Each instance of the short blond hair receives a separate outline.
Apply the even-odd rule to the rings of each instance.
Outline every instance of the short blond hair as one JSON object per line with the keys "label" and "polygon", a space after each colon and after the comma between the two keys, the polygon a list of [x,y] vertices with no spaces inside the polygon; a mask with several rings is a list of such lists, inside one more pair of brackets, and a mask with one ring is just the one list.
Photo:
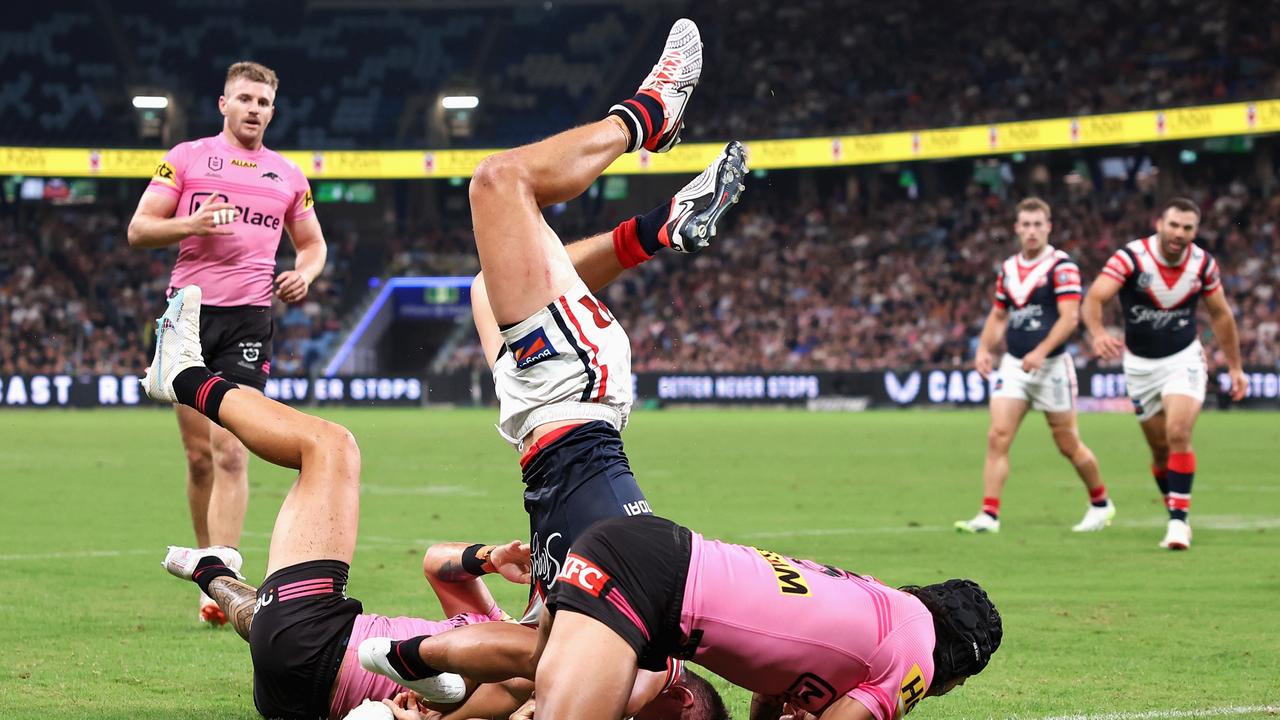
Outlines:
{"label": "short blond hair", "polygon": [[1026,198],[1019,202],[1016,208],[1017,213],[1028,212],[1043,212],[1045,216],[1046,220],[1051,220],[1051,212],[1050,205],[1045,201],[1038,197],[1031,196]]}
{"label": "short blond hair", "polygon": [[259,82],[267,84],[274,90],[278,90],[279,83],[277,74],[271,69],[259,63],[251,61],[240,61],[229,66],[224,84],[230,84],[233,80],[244,78],[254,82]]}

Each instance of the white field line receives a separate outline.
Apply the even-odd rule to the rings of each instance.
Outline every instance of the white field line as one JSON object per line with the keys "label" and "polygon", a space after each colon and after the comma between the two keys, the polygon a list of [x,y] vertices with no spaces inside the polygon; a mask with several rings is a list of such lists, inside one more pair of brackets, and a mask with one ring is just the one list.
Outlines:
{"label": "white field line", "polygon": [[[1160,720],[1182,718],[1196,718],[1253,715],[1273,715],[1280,714],[1280,706],[1225,706],[1190,710],[1159,710],[1136,712],[1117,712],[1101,714],[1080,714],[1038,717],[1033,720]],[[1015,715],[1012,720],[1018,720]]]}

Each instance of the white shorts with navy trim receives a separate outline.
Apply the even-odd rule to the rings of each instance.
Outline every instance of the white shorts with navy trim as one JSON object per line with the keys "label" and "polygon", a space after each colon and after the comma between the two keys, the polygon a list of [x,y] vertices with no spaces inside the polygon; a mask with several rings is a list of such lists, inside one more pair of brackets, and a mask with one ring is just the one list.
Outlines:
{"label": "white shorts with navy trim", "polygon": [[564,294],[530,317],[512,327],[502,330],[505,348],[493,367],[496,393],[500,408],[499,432],[517,448],[530,431],[542,424],[562,420],[604,420],[620,431],[625,427],[632,403],[632,384],[630,342],[626,333],[605,306],[579,280]]}
{"label": "white shorts with navy trim", "polygon": [[1145,421],[1163,411],[1163,397],[1172,394],[1190,396],[1202,404],[1205,398],[1208,374],[1202,345],[1196,340],[1179,352],[1163,358],[1145,358],[1126,352],[1123,363],[1127,389],[1139,421]]}
{"label": "white shorts with navy trim", "polygon": [[1047,358],[1041,368],[1033,373],[1027,373],[1021,368],[1022,361],[1007,353],[1003,357],[999,366],[995,390],[991,393],[992,398],[1002,397],[1028,402],[1033,410],[1049,412],[1065,412],[1074,410],[1077,393],[1076,372],[1070,353],[1064,352],[1059,355]]}

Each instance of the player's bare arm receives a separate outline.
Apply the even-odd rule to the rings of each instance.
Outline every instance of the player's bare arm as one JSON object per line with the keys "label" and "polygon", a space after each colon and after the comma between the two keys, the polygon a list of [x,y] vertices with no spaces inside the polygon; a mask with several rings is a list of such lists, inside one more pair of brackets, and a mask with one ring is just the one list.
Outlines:
{"label": "player's bare arm", "polygon": [[310,286],[323,270],[327,256],[327,246],[318,219],[313,213],[300,220],[286,221],[285,226],[296,252],[295,269],[281,273],[275,278],[276,296],[282,301],[288,303],[296,303],[306,298]]}
{"label": "player's bare arm", "polygon": [[1248,379],[1243,370],[1237,327],[1232,310],[1225,297],[1225,292],[1220,289],[1204,298],[1206,308],[1209,314],[1211,325],[1227,362],[1229,375],[1231,380],[1231,398],[1235,401],[1241,401],[1247,392],[1248,386]]}
{"label": "player's bare arm", "polygon": [[230,226],[237,212],[235,206],[225,202],[204,202],[193,215],[174,217],[179,197],[172,197],[153,192],[145,192],[128,226],[127,239],[131,247],[158,248],[173,245],[190,236],[233,235],[234,231]]}
{"label": "player's bare arm", "polygon": [[1022,362],[1022,368],[1024,372],[1035,372],[1042,367],[1049,353],[1067,341],[1075,331],[1079,324],[1080,300],[1073,298],[1057,300],[1057,305],[1059,316],[1045,338],[1030,352],[1025,355]]}
{"label": "player's bare arm", "polygon": [[985,321],[975,353],[975,369],[985,378],[989,377],[995,363],[995,353],[1007,330],[1008,312],[1006,308],[997,305],[992,308]]}
{"label": "player's bare arm", "polygon": [[1103,306],[1117,295],[1122,286],[1121,282],[1103,274],[1094,281],[1083,301],[1081,314],[1083,322],[1090,336],[1093,352],[1098,358],[1113,359],[1121,357],[1125,348],[1123,340],[1110,335],[1107,331],[1103,319]]}
{"label": "player's bare arm", "polygon": [[517,540],[501,545],[472,545],[465,543],[437,543],[427,550],[423,563],[424,575],[438,599],[446,616],[467,612],[490,614],[496,609],[496,603],[488,589],[479,579],[483,574],[498,573],[508,580],[518,584],[528,584],[530,580],[531,562],[528,544]]}

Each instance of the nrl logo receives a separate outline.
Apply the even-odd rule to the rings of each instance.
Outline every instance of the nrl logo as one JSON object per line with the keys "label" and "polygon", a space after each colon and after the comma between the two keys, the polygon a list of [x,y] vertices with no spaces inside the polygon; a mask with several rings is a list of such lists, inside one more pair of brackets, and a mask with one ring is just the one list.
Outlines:
{"label": "nrl logo", "polygon": [[1139,289],[1148,289],[1151,285],[1153,281],[1153,277],[1151,273],[1145,271],[1138,274],[1136,282]]}

